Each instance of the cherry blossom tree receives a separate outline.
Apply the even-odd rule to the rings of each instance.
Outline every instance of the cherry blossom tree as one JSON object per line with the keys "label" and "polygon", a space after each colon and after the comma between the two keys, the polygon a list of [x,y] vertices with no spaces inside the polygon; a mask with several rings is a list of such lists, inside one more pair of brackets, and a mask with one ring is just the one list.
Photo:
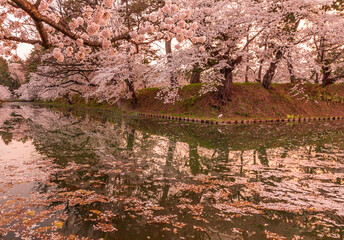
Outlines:
{"label": "cherry blossom tree", "polygon": [[344,2],[342,1],[335,1],[332,5],[328,5],[323,7],[320,17],[312,19],[312,26],[309,30],[312,35],[312,39],[310,42],[310,48],[313,50],[312,55],[315,59],[318,71],[314,71],[316,78],[315,82],[319,83],[319,75],[321,75],[321,84],[325,87],[344,77],[343,71],[344,49],[344,40],[341,33],[339,30],[344,24],[344,20],[342,14]]}
{"label": "cherry blossom tree", "polygon": [[37,67],[34,72],[30,73],[29,77],[30,81],[19,88],[15,93],[22,98],[28,100],[54,100],[58,98],[63,98],[69,101],[75,93],[82,96],[90,91],[94,90],[96,86],[91,83],[90,75],[96,70],[97,58],[98,57],[88,58],[82,62],[78,62],[69,57],[65,58],[63,62],[57,62],[52,53],[51,53],[41,55],[41,62]]}
{"label": "cherry blossom tree", "polygon": [[[248,46],[261,34],[262,30],[266,28],[267,21],[263,14],[258,13],[264,10],[263,6],[255,1],[217,1],[207,0],[197,1],[188,1],[189,6],[194,10],[191,18],[192,24],[195,34],[189,38],[189,42],[184,43],[182,46],[176,45],[176,50],[181,49],[173,59],[179,59],[179,64],[174,63],[174,67],[185,67],[190,69],[200,71],[202,69],[215,72],[216,74],[213,80],[218,85],[219,97],[223,105],[232,99],[231,93],[233,82],[233,73],[238,65],[241,64]],[[252,24],[257,26],[254,28],[247,27]],[[260,29],[257,27],[260,22]]]}
{"label": "cherry blossom tree", "polygon": [[[1,56],[16,58],[17,43],[26,43],[45,48],[45,59],[50,59],[50,64],[43,63],[40,69],[32,79],[31,86],[44,87],[50,89],[68,85],[64,90],[78,93],[85,97],[95,97],[107,101],[113,101],[123,96],[130,97],[134,107],[137,103],[135,88],[145,86],[149,78],[150,83],[166,82],[165,85],[177,89],[180,72],[192,72],[192,82],[199,82],[201,71],[206,75],[211,83],[203,88],[216,86],[221,104],[225,104],[232,99],[233,80],[240,77],[248,81],[248,73],[251,69],[257,80],[268,90],[277,75],[294,83],[297,79],[307,79],[322,74],[323,86],[328,85],[343,77],[342,68],[343,45],[339,30],[343,20],[341,14],[343,2],[339,0],[285,0],[281,1],[239,0],[230,1],[220,0],[176,0],[143,2],[136,0],[71,1],[35,0],[0,1],[1,10],[0,17],[1,27],[0,32]],[[83,91],[70,87],[81,84],[71,75],[78,75],[82,80]],[[45,95],[59,96],[48,90]],[[38,95],[46,91],[39,87]],[[158,53],[157,48],[162,48],[164,53]],[[25,91],[31,92],[29,83]]]}

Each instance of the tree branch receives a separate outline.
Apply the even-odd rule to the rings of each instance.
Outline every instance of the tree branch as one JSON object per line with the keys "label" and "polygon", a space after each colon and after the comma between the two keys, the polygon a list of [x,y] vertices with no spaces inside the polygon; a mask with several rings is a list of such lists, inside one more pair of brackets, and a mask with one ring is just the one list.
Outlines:
{"label": "tree branch", "polygon": [[3,36],[0,40],[8,40],[22,43],[26,43],[34,45],[34,44],[38,44],[42,45],[42,42],[39,40],[27,39],[23,39],[19,37],[13,36]]}
{"label": "tree branch", "polygon": [[[43,22],[49,25],[66,36],[74,40],[76,40],[80,37],[76,34],[75,34],[67,28],[61,24],[55,22],[47,16],[43,15],[38,11],[37,7],[26,0],[11,0],[19,7],[27,13],[33,20],[36,24],[37,29],[39,32],[42,39],[42,46],[43,46],[49,49],[50,45],[48,41],[47,35],[43,25],[43,24],[40,23]],[[101,47],[102,45],[100,42],[96,41],[90,41],[86,39],[84,39],[84,44],[88,46],[95,47]],[[129,40],[130,38],[129,34],[125,33],[127,34],[122,34],[111,39],[112,42],[115,42],[119,40]]]}
{"label": "tree branch", "polygon": [[40,6],[41,2],[41,0],[37,0],[35,4],[33,5],[37,8]]}

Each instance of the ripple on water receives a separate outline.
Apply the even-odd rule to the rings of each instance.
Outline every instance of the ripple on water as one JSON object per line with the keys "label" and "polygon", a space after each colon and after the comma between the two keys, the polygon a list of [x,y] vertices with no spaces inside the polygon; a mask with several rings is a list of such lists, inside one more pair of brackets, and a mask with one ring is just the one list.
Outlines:
{"label": "ripple on water", "polygon": [[44,108],[30,104],[6,104],[0,110],[0,237],[6,239],[206,239],[342,239],[344,224],[344,127],[342,121],[327,123],[283,123],[267,125],[207,126],[191,123],[171,123],[167,121],[133,118],[125,118],[101,111],[64,110]]}

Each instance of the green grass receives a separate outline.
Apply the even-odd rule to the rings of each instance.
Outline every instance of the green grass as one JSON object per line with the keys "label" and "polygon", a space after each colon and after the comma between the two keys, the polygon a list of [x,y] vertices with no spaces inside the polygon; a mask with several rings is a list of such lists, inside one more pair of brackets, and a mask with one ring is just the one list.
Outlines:
{"label": "green grass", "polygon": [[[138,109],[134,110],[126,106],[124,101],[121,101],[121,107],[126,110],[119,110],[121,108],[107,103],[100,103],[95,100],[91,100],[87,102],[79,96],[75,96],[69,101],[62,99],[50,102],[51,105],[65,107],[71,107],[70,103],[73,102],[73,107],[82,108],[104,109],[116,112],[129,114],[142,112],[165,115],[195,118],[207,120],[218,120],[217,116],[221,113],[225,115],[218,121],[235,120],[239,120],[251,118],[259,119],[284,118],[288,115],[298,115],[302,114],[302,109],[292,107],[298,100],[290,96],[290,90],[291,84],[275,84],[275,88],[270,93],[262,88],[261,83],[235,83],[234,93],[239,95],[235,95],[233,101],[224,106],[220,106],[216,94],[210,93],[200,96],[199,91],[203,84],[198,83],[180,87],[180,100],[173,104],[164,104],[163,101],[155,98],[156,94],[160,89],[156,87],[152,88],[138,90],[137,94],[139,102]],[[344,103],[344,97],[340,96],[341,92],[340,86],[324,89],[323,88],[308,86],[304,88],[313,100],[318,100],[322,104],[331,103],[334,113],[336,110],[336,104],[340,104]],[[308,103],[314,107],[314,102]],[[322,115],[318,111],[315,115]],[[306,107],[305,102],[301,107]],[[262,97],[256,95],[261,93]],[[325,110],[323,115],[327,114]],[[267,100],[267,104],[263,103]]]}
{"label": "green grass", "polygon": [[154,87],[152,88],[141,89],[137,91],[139,95],[140,94],[146,94],[151,92],[155,92],[161,89],[157,87]]}
{"label": "green grass", "polygon": [[258,86],[262,86],[262,84],[257,82],[242,82],[238,83],[234,83],[234,85],[239,86],[247,86],[245,85],[253,86],[251,85]]}

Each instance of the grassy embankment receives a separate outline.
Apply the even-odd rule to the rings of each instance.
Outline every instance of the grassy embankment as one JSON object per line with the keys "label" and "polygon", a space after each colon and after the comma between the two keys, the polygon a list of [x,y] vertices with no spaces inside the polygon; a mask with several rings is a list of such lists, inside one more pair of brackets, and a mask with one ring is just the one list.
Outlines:
{"label": "grassy embankment", "polygon": [[[224,106],[220,105],[215,92],[202,95],[198,94],[202,84],[193,84],[185,86],[180,89],[180,98],[182,99],[174,104],[164,104],[163,101],[156,98],[156,94],[160,91],[158,88],[143,89],[138,91],[138,104],[137,108],[133,110],[128,102],[123,101],[117,106],[112,106],[108,104],[100,104],[95,101],[89,101],[86,105],[84,100],[77,97],[70,102],[64,100],[60,100],[53,103],[59,105],[67,105],[71,103],[77,107],[115,110],[122,113],[131,114],[146,113],[205,119],[216,119],[219,114],[223,114],[222,120],[263,119],[306,117],[344,116],[344,84],[338,84],[323,88],[319,85],[309,84],[303,85],[296,91],[292,91],[294,85],[290,84],[274,84],[272,90],[268,91],[259,84],[255,83],[250,83],[246,84],[235,84],[233,91],[233,101]],[[296,92],[304,92],[295,96]]]}

